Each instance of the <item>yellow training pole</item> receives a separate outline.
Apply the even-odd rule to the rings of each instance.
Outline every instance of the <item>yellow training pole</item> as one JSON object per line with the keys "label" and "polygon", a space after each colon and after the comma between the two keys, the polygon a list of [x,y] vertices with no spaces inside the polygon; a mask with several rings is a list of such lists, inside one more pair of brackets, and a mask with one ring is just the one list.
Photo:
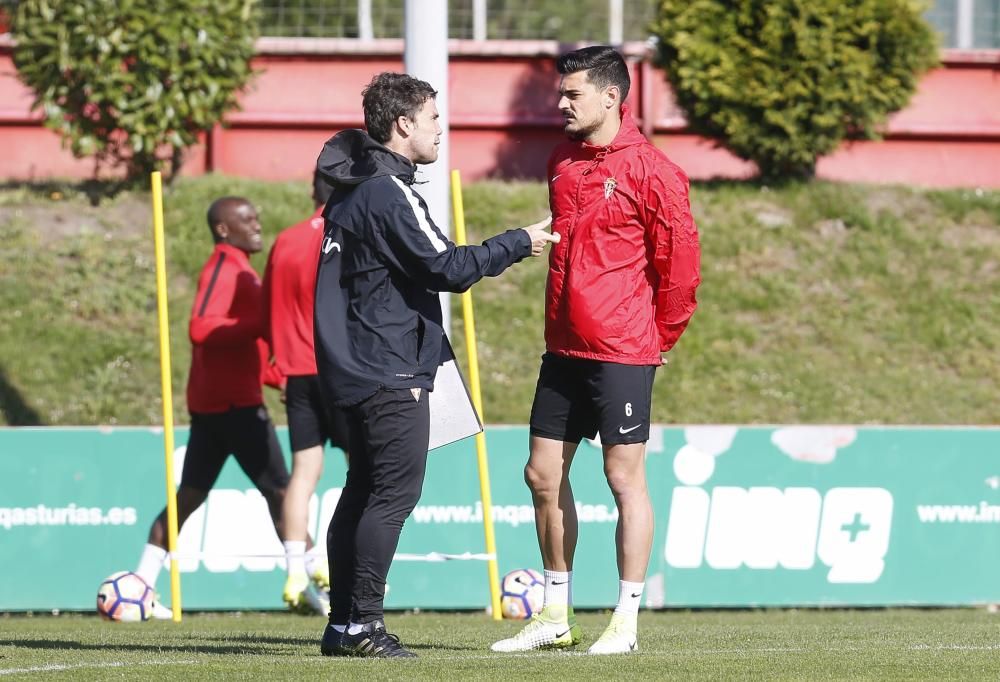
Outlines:
{"label": "yellow training pole", "polygon": [[163,413],[167,504],[168,550],[170,554],[171,604],[174,622],[181,622],[180,578],[178,562],[176,558],[177,544],[177,509],[173,467],[174,435],[169,332],[168,318],[161,172],[156,171],[151,174],[158,313],[161,362],[161,382]]}
{"label": "yellow training pole", "polygon": [[[492,506],[485,433],[476,434],[476,444],[486,546],[486,553],[492,557],[488,561],[488,570],[493,621],[502,619],[500,599],[498,566],[496,556],[496,547],[492,511]],[[481,419],[485,423],[481,396],[475,330],[471,293],[468,289],[461,296],[466,344],[473,403]],[[466,245],[464,213],[460,175],[458,169],[451,172],[451,187],[456,243],[460,245]]]}

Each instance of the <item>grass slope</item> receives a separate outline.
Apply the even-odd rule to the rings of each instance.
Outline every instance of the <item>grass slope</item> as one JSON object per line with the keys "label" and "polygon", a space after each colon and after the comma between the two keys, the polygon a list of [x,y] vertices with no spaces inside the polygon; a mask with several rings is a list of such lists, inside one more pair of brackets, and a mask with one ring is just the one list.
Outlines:
{"label": "grass slope", "polygon": [[643,612],[640,616],[640,652],[629,656],[591,657],[582,654],[606,624],[607,614],[580,614],[585,639],[576,652],[490,653],[489,643],[514,633],[520,625],[509,621],[497,625],[480,614],[389,614],[388,625],[420,658],[412,662],[320,657],[317,644],[324,620],[283,614],[186,615],[181,625],[156,621],[142,624],[105,624],[93,616],[0,617],[0,674],[12,678],[65,677],[86,680],[126,676],[147,679],[353,679],[376,680],[411,679],[529,680],[550,679],[657,679],[962,680],[996,679],[1000,654],[1000,623],[996,615],[970,610],[906,611],[762,611],[725,613]]}
{"label": "grass slope", "polygon": [[[698,313],[656,381],[653,421],[668,423],[996,423],[1000,363],[994,362],[1000,342],[1000,191],[937,191],[815,182],[774,188],[745,183],[696,183],[691,192],[703,246],[703,275]],[[148,197],[126,193],[93,208],[75,187],[47,185],[0,190],[0,399],[0,424],[153,424],[161,422],[154,280]],[[535,258],[473,288],[487,422],[526,423],[541,353],[545,260]],[[222,194],[244,194],[260,205],[268,246],[279,229],[309,214],[308,187],[303,183],[267,183],[213,176],[179,181],[166,195],[175,419],[186,423],[184,390],[189,353],[186,328],[196,275],[211,247],[203,215],[211,199]],[[472,241],[536,220],[547,211],[545,187],[539,184],[484,182],[466,188],[466,214]],[[454,297],[455,345],[461,347],[461,317]],[[284,417],[273,396],[268,398],[278,422]],[[264,254],[253,260],[262,271]]]}

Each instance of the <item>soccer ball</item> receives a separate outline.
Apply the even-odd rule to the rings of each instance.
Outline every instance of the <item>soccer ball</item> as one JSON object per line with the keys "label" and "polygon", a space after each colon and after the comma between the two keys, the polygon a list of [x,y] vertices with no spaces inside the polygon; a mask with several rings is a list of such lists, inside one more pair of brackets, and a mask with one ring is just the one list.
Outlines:
{"label": "soccer ball", "polygon": [[532,569],[517,569],[505,575],[501,584],[501,610],[504,618],[513,619],[527,619],[542,609],[544,594],[544,582],[542,576],[536,571]]}
{"label": "soccer ball", "polygon": [[152,588],[140,577],[135,572],[121,571],[113,574],[104,580],[99,587],[96,604],[98,612],[103,619],[124,622],[135,622],[148,620],[152,614],[154,595]]}

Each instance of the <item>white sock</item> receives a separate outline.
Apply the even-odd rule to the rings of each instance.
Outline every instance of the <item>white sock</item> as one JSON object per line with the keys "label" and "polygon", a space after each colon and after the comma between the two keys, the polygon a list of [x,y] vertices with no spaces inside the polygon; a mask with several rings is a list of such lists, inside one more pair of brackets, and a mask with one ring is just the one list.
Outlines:
{"label": "white sock", "polygon": [[283,541],[286,558],[288,575],[306,574],[305,559],[306,541]]}
{"label": "white sock", "polygon": [[347,627],[347,633],[351,635],[355,635],[362,631],[365,625],[361,624],[358,624],[351,622]]}
{"label": "white sock", "polygon": [[306,553],[304,559],[305,569],[309,575],[313,574],[318,566],[321,566],[327,562],[326,549],[323,545],[315,544]]}
{"label": "white sock", "polygon": [[137,569],[135,571],[147,584],[155,590],[155,586],[160,572],[166,560],[168,553],[165,549],[147,542],[143,549]]}
{"label": "white sock", "polygon": [[642,594],[644,587],[644,582],[630,582],[622,580],[619,583],[619,598],[614,613],[632,618],[636,618],[639,610]]}
{"label": "white sock", "polygon": [[331,625],[336,632],[343,634],[347,629],[347,625],[346,624],[340,625],[342,624],[331,624]]}
{"label": "white sock", "polygon": [[571,589],[572,571],[563,572],[557,571],[544,570],[544,593],[543,608],[551,606],[558,606],[567,607],[572,604]]}

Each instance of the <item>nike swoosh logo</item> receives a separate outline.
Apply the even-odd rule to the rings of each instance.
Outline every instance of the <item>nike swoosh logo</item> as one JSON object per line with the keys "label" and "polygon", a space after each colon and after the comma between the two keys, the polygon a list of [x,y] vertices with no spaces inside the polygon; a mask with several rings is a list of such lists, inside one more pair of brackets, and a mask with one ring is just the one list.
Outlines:
{"label": "nike swoosh logo", "polygon": [[568,634],[570,633],[571,629],[567,629],[567,630],[563,632],[556,635],[556,639],[563,637]]}
{"label": "nike swoosh logo", "polygon": [[631,596],[632,598],[636,598],[641,596],[641,593],[632,593]]}
{"label": "nike swoosh logo", "polygon": [[641,428],[642,424],[637,425],[633,426],[626,429],[622,426],[619,427],[620,434],[626,434],[636,429]]}
{"label": "nike swoosh logo", "polygon": [[552,585],[560,585],[565,584],[569,581],[564,581],[560,582],[552,581]]}

